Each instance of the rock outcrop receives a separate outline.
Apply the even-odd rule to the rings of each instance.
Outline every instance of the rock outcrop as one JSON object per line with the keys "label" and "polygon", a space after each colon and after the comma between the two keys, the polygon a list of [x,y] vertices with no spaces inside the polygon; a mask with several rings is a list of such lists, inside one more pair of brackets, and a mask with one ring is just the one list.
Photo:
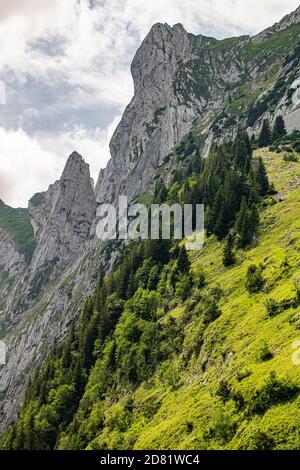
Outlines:
{"label": "rock outcrop", "polygon": [[90,232],[96,216],[96,201],[90,177],[89,168],[80,155],[74,152],[69,158],[61,178],[44,193],[34,196],[29,203],[29,211],[36,234],[37,244],[30,263],[26,264],[14,243],[7,235],[1,231],[0,263],[12,274],[19,274],[10,288],[13,295],[13,302],[8,302],[3,312],[2,330],[6,325],[7,331],[5,338],[7,353],[7,364],[1,367],[0,384],[1,395],[5,398],[2,409],[4,426],[13,419],[20,405],[33,364],[36,366],[44,360],[54,341],[65,336],[69,326],[80,310],[83,299],[91,287],[91,283],[97,264],[91,252],[89,262],[85,264],[85,260],[91,246]]}

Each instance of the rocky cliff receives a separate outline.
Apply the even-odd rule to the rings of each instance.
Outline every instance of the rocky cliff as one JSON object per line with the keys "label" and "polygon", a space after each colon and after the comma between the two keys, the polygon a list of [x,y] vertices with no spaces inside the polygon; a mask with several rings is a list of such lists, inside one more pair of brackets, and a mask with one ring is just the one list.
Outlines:
{"label": "rocky cliff", "polygon": [[[131,200],[148,188],[156,171],[169,157],[175,145],[197,124],[207,144],[202,147],[206,150],[213,138],[234,133],[239,125],[249,128],[249,133],[259,127],[268,110],[274,120],[278,112],[288,116],[293,110],[289,89],[294,79],[300,76],[299,67],[299,54],[292,60],[293,51],[299,40],[300,26],[299,19],[300,6],[296,11],[287,16],[279,23],[253,38],[247,36],[219,41],[199,35],[195,36],[186,32],[182,25],[178,24],[172,27],[165,24],[154,25],[134,57],[131,67],[135,93],[133,99],[126,109],[110,143],[111,158],[105,170],[100,173],[96,188],[96,197],[99,202],[112,201],[121,193],[126,194]],[[268,103],[253,122],[248,122],[250,107],[259,106],[260,102],[266,100],[266,95],[271,95],[272,108]],[[283,77],[285,82],[279,90],[278,83]]]}
{"label": "rocky cliff", "polygon": [[[86,258],[91,246],[90,231],[95,218],[96,203],[88,166],[75,151],[69,158],[60,180],[51,185],[47,191],[36,195],[30,200],[27,215],[30,219],[35,231],[36,245],[33,255],[29,261],[25,259],[6,229],[0,230],[1,241],[0,256],[1,270],[6,273],[7,282],[1,282],[2,294],[8,290],[10,294],[1,309],[1,328],[7,348],[7,364],[1,367],[0,385],[2,398],[4,402],[2,412],[5,416],[4,423],[9,422],[17,412],[28,377],[33,365],[43,361],[55,340],[63,337],[68,329],[68,326],[80,308],[80,300],[88,290],[97,265],[95,261],[91,273]],[[91,254],[89,261],[94,258]]]}

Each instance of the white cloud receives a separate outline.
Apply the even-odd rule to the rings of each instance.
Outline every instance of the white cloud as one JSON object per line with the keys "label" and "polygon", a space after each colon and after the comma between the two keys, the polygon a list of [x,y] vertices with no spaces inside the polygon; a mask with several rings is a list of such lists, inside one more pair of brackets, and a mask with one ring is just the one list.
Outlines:
{"label": "white cloud", "polygon": [[[244,34],[255,34],[278,20],[284,15],[297,7],[299,0],[251,0],[134,0],[5,0],[0,0],[0,79],[7,82],[8,100],[5,113],[0,107],[1,126],[0,131],[0,196],[13,205],[25,205],[27,200],[34,192],[46,189],[49,183],[59,176],[68,154],[77,149],[90,163],[94,178],[109,157],[108,141],[117,118],[107,128],[107,122],[112,120],[111,116],[120,114],[130,99],[133,90],[129,66],[135,51],[154,22],[182,23],[189,32],[220,37]],[[88,122],[86,115],[87,111],[103,109],[107,116],[102,122]],[[8,102],[11,95],[15,103]],[[57,129],[51,128],[56,123]]]}
{"label": "white cloud", "polygon": [[[11,0],[8,5],[3,0],[0,4],[0,11],[3,15],[0,25],[0,41],[1,45],[0,70],[12,69],[15,73],[35,75],[47,81],[58,79],[85,89],[96,96],[98,100],[125,105],[132,91],[128,67],[129,60],[134,50],[155,22],[167,22],[171,24],[182,22],[188,31],[222,37],[242,33],[255,33],[277,21],[286,13],[297,6],[299,0],[286,0],[284,3],[278,0],[254,0],[250,3],[246,0],[169,0],[106,0],[95,2],[95,7],[91,9],[89,0],[66,0],[62,1],[30,0]],[[42,38],[46,41],[61,40],[62,54],[52,55],[37,47],[37,41]],[[120,91],[120,82],[123,86],[123,92]]]}
{"label": "white cloud", "polygon": [[57,176],[59,166],[59,160],[54,152],[48,152],[44,151],[36,140],[27,136],[22,129],[15,131],[8,131],[1,127],[0,128],[0,198],[4,199],[6,203],[17,206],[25,202],[33,195],[32,190],[36,191],[40,191],[45,189],[44,185],[45,181],[50,180],[54,181]]}
{"label": "white cloud", "polygon": [[120,117],[118,117],[104,130],[100,129],[90,130],[83,127],[56,135],[43,133],[34,137],[28,136],[22,129],[14,130],[6,130],[0,126],[0,198],[13,207],[25,207],[34,193],[46,190],[48,185],[60,177],[68,155],[74,150],[81,154],[90,165],[91,176],[96,180],[100,167],[104,167],[109,158],[109,141]]}

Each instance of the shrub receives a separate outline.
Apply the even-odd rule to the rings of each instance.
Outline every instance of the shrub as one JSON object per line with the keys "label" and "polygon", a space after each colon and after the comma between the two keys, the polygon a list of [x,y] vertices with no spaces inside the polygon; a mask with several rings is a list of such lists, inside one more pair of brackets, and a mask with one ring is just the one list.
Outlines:
{"label": "shrub", "polygon": [[262,275],[262,268],[255,265],[250,265],[247,271],[246,278],[246,282],[245,284],[246,288],[250,294],[256,293],[262,290],[264,283],[264,281]]}
{"label": "shrub", "polygon": [[297,144],[293,146],[295,152],[300,153],[300,143],[297,143]]}
{"label": "shrub", "polygon": [[201,289],[202,288],[205,286],[205,278],[206,280],[205,274],[201,267],[195,267],[192,272],[193,282],[195,286]]}
{"label": "shrub", "polygon": [[248,409],[251,414],[254,413],[262,414],[273,405],[286,402],[290,400],[296,396],[299,392],[298,386],[294,384],[288,379],[279,379],[274,371],[271,372],[264,385],[259,389],[255,391],[249,402]]}
{"label": "shrub", "polygon": [[251,450],[269,450],[273,448],[275,444],[273,438],[269,437],[265,432],[257,431],[254,435],[251,440]]}
{"label": "shrub", "polygon": [[209,323],[213,322],[215,320],[220,316],[222,312],[218,305],[217,301],[214,299],[207,301],[204,307],[204,323],[208,324]]}
{"label": "shrub", "polygon": [[291,154],[286,154],[283,156],[283,160],[286,162],[298,162],[298,157],[293,153],[289,153]]}
{"label": "shrub", "polygon": [[218,396],[225,402],[231,398],[231,389],[230,389],[228,381],[226,379],[222,379],[219,383],[218,388],[216,392],[217,397]]}
{"label": "shrub", "polygon": [[267,343],[263,343],[259,351],[257,359],[259,360],[257,361],[263,362],[267,361],[273,358],[273,355],[271,351],[270,351],[268,346]]}
{"label": "shrub", "polygon": [[252,373],[252,371],[248,369],[245,369],[240,371],[236,374],[236,378],[238,382],[240,382],[251,375]]}
{"label": "shrub", "polygon": [[190,275],[186,275],[182,276],[180,280],[176,283],[175,289],[176,293],[176,296],[182,300],[186,300],[189,295],[190,295],[192,284]]}
{"label": "shrub", "polygon": [[206,440],[215,439],[219,441],[220,443],[225,444],[231,440],[236,432],[236,422],[232,418],[232,417],[225,413],[221,410],[218,410],[212,417],[211,421],[208,427],[204,432],[202,437]]}

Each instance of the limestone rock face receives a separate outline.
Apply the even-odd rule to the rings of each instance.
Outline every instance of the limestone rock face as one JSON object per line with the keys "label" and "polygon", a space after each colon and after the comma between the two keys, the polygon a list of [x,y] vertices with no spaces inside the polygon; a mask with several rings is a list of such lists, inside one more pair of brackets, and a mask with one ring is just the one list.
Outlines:
{"label": "limestone rock face", "polygon": [[61,271],[76,259],[83,253],[90,230],[91,226],[94,221],[96,213],[96,205],[94,192],[91,183],[88,165],[84,161],[80,155],[74,152],[69,158],[59,182],[50,187],[48,192],[43,197],[41,204],[33,207],[31,202],[29,210],[35,223],[40,226],[39,243],[32,260],[30,268],[30,274],[34,275],[42,268],[52,262],[55,264],[55,271]]}
{"label": "limestone rock face", "polygon": [[97,264],[93,259],[93,251],[90,255],[89,262],[85,264],[85,258],[91,249],[90,230],[95,220],[96,202],[88,166],[79,154],[73,153],[68,160],[61,178],[44,193],[39,194],[32,198],[29,204],[29,213],[36,231],[37,244],[31,261],[27,264],[7,234],[0,230],[0,264],[4,266],[11,276],[15,275],[14,285],[10,285],[13,301],[8,302],[4,311],[1,329],[9,325],[5,340],[7,351],[7,363],[0,367],[0,390],[5,398],[2,407],[3,417],[2,426],[6,426],[15,416],[19,408],[32,367],[42,363],[54,340],[58,340],[66,335],[70,323],[80,311],[84,297],[89,291]]}
{"label": "limestone rock face", "polygon": [[180,66],[192,52],[192,43],[187,33],[181,25],[175,25],[172,29],[169,25],[158,24],[153,26],[151,30],[134,57],[131,68],[134,85],[134,97],[126,109],[122,119],[115,132],[110,144],[110,148],[112,157],[104,174],[100,175],[96,189],[96,194],[98,202],[107,201],[113,201],[117,195],[123,192],[130,200],[145,189],[155,170],[174,146],[190,128],[193,121],[199,113],[200,102],[194,101],[193,107],[183,104],[174,87],[175,76]]}

